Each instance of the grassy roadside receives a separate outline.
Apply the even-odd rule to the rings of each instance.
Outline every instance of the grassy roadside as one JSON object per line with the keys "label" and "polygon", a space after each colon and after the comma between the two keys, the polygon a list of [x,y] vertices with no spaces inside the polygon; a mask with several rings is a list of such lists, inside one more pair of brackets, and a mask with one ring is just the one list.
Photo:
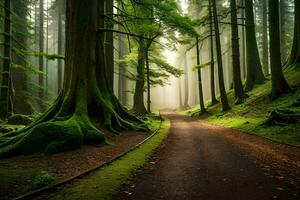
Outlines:
{"label": "grassy roadside", "polygon": [[[289,68],[285,73],[286,78],[294,90],[294,93],[287,94],[274,101],[270,101],[269,96],[271,89],[271,81],[266,81],[264,85],[256,86],[252,91],[248,93],[249,97],[243,104],[238,105],[234,105],[234,96],[232,90],[228,94],[229,101],[232,108],[229,112],[220,112],[221,108],[220,104],[208,107],[209,115],[200,116],[199,118],[221,125],[228,128],[232,128],[241,130],[276,141],[296,146],[300,146],[300,124],[290,124],[286,126],[266,126],[262,125],[267,119],[271,111],[277,108],[290,109],[300,112],[299,108],[290,107],[300,92],[300,70],[295,68]],[[194,115],[200,110],[198,105],[187,111],[181,111],[178,113],[189,115]]]}
{"label": "grassy roadside", "polygon": [[73,184],[68,186],[62,190],[57,193],[52,199],[56,200],[65,199],[65,200],[72,199],[100,199],[102,200],[111,199],[118,190],[122,184],[126,183],[129,177],[149,159],[152,153],[161,143],[166,136],[168,132],[170,125],[170,120],[164,120],[161,128],[159,132],[153,137],[141,146],[135,150],[129,153],[120,159],[101,169],[92,174],[85,178]]}

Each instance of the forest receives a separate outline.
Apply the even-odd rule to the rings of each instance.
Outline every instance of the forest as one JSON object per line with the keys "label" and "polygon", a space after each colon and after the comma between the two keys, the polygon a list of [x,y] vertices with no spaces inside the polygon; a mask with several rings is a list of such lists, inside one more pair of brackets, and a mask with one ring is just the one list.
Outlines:
{"label": "forest", "polygon": [[80,0],[0,0],[0,200],[17,199],[150,199],[182,200],[202,199],[207,200],[230,199],[235,200],[300,199],[300,0]]}

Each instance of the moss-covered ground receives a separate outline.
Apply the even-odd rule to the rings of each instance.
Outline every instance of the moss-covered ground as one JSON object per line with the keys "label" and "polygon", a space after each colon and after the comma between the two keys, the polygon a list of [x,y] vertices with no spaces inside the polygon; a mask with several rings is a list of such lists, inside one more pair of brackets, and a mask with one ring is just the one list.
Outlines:
{"label": "moss-covered ground", "polygon": [[0,162],[0,199],[11,199],[11,198],[24,193],[50,184],[54,182],[55,178],[46,172],[43,171],[38,168],[31,166],[15,166],[10,163]]}
{"label": "moss-covered ground", "polygon": [[[56,194],[53,198],[58,200],[63,199],[99,199],[103,200],[107,199],[111,199],[121,186],[123,184],[130,178],[134,171],[141,167],[150,157],[152,153],[160,144],[166,136],[168,132],[170,125],[169,120],[164,120],[162,124],[161,128],[157,134],[145,143],[135,150],[125,155],[125,156],[118,160],[105,167],[100,169],[87,177],[75,183],[68,186],[64,189]],[[156,127],[160,121],[156,120],[152,120],[151,125],[152,127]]]}
{"label": "moss-covered ground", "polygon": [[285,76],[295,93],[286,94],[272,102],[269,97],[271,89],[271,83],[268,79],[263,85],[257,86],[252,91],[248,93],[249,97],[243,104],[238,105],[234,105],[234,96],[232,91],[229,91],[228,96],[232,109],[227,112],[221,112],[221,105],[219,104],[212,106],[208,106],[208,110],[209,114],[205,114],[198,117],[196,113],[200,110],[198,105],[187,111],[178,111],[181,113],[195,116],[201,119],[204,119],[210,122],[215,123],[230,128],[239,129],[254,134],[276,141],[297,146],[300,146],[300,124],[290,124],[286,126],[264,126],[263,124],[268,118],[272,110],[279,108],[296,110],[296,112],[300,112],[299,108],[294,108],[291,106],[300,92],[300,68],[292,67],[285,71]]}

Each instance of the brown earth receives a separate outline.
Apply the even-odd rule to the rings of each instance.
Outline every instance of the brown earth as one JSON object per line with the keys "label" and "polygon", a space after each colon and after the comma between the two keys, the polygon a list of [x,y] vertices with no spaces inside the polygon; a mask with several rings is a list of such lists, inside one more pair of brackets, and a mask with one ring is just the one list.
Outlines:
{"label": "brown earth", "polygon": [[156,152],[149,163],[145,165],[142,169],[138,170],[134,178],[128,181],[128,185],[124,186],[114,199],[158,200],[160,199],[173,200],[228,200],[258,200],[281,199],[285,200],[300,199],[300,148],[279,144],[263,138],[238,131],[232,129],[228,129],[202,121],[198,121],[186,116],[178,115],[172,112],[166,112],[163,114],[171,120],[171,129],[168,137],[163,144]]}

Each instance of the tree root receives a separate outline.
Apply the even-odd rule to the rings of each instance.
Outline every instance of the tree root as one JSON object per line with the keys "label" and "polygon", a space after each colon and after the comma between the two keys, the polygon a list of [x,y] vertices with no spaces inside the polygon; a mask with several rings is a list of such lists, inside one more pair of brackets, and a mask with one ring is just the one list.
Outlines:
{"label": "tree root", "polygon": [[300,122],[300,114],[295,112],[296,111],[280,109],[277,109],[271,112],[269,117],[265,123],[264,124],[264,125],[269,126],[277,125],[281,126],[285,126],[290,124],[294,124]]}

